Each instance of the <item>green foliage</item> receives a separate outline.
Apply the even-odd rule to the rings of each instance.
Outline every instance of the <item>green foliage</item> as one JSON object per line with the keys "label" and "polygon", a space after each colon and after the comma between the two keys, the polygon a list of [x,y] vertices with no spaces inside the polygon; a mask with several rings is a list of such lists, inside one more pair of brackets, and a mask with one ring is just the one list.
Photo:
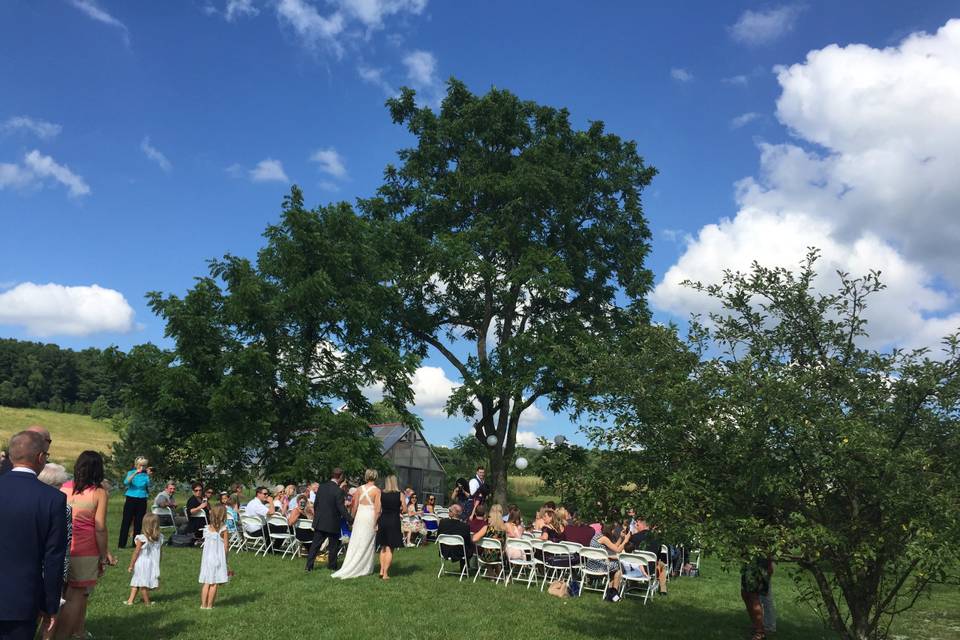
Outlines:
{"label": "green foliage", "polygon": [[[123,431],[121,447],[162,448],[171,476],[182,479],[228,475],[236,479],[262,476],[304,479],[319,477],[338,464],[352,469],[380,463],[379,444],[365,424],[374,416],[361,388],[380,382],[395,408],[412,400],[408,379],[419,360],[415,351],[407,351],[407,340],[382,318],[390,315],[394,297],[380,283],[391,276],[374,250],[376,230],[344,204],[306,210],[299,190],[295,186],[284,202],[280,223],[266,228],[266,243],[254,261],[230,255],[210,262],[210,275],[199,279],[183,298],[154,292],[148,295],[151,308],[166,321],[166,335],[175,342],[171,352],[147,344],[134,348],[119,365],[129,389],[125,399],[134,418]],[[346,403],[349,415],[335,416],[329,406]]]}
{"label": "green foliage", "polygon": [[637,456],[630,452],[603,450],[591,450],[572,444],[551,445],[541,438],[544,448],[534,467],[535,471],[542,479],[547,492],[556,494],[565,506],[576,509],[584,520],[604,522],[619,520],[628,508],[640,505],[640,470],[637,465]]}
{"label": "green foliage", "polygon": [[[880,352],[860,346],[868,339],[863,314],[868,298],[883,288],[875,272],[859,279],[840,273],[841,288],[834,295],[814,292],[816,251],[812,251],[798,273],[754,265],[749,274],[726,273],[721,284],[690,286],[716,300],[722,311],[710,315],[710,324],[692,322],[690,351],[667,360],[645,351],[643,341],[625,345],[616,353],[609,406],[593,406],[613,417],[617,426],[597,435],[610,444],[638,448],[650,481],[649,503],[661,521],[685,523],[705,544],[732,560],[767,555],[796,566],[804,598],[815,606],[842,639],[863,640],[886,637],[892,620],[938,582],[957,579],[960,534],[960,344],[956,335],[944,339],[944,351],[933,358],[926,350]],[[650,362],[663,368],[655,381]],[[630,357],[640,364],[631,370]]]}
{"label": "green foliage", "polygon": [[105,396],[101,395],[91,404],[90,411],[90,416],[94,419],[105,419],[111,417],[113,413]]}
{"label": "green foliage", "polygon": [[0,405],[85,414],[90,412],[91,405],[98,397],[104,397],[109,406],[119,406],[122,390],[113,365],[117,354],[114,348],[103,350],[93,348],[77,351],[61,348],[53,344],[45,344],[7,339],[0,340]]}
{"label": "green foliage", "polygon": [[481,96],[472,94],[461,81],[451,80],[439,113],[416,104],[414,91],[406,89],[388,103],[394,122],[404,125],[417,141],[414,147],[400,151],[400,167],[388,166],[377,196],[359,203],[367,219],[381,226],[381,259],[391,267],[390,289],[403,304],[386,318],[425,347],[431,346],[453,365],[464,382],[448,401],[447,411],[475,418],[478,438],[496,434],[499,443],[488,448],[489,478],[499,501],[505,500],[507,469],[516,454],[516,434],[522,412],[544,397],[553,411],[565,409],[576,394],[588,394],[592,373],[584,368],[599,345],[624,327],[647,322],[645,298],[653,277],[644,265],[650,237],[639,196],[656,172],[638,155],[635,144],[608,133],[598,120],[582,131],[572,128],[568,111],[521,100],[508,91],[493,89]]}

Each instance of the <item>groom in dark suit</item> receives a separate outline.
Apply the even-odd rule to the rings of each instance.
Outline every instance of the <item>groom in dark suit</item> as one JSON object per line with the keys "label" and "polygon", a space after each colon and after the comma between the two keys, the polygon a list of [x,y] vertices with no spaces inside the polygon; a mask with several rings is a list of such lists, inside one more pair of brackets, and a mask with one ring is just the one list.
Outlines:
{"label": "groom in dark suit", "polygon": [[337,556],[340,548],[341,518],[352,523],[352,518],[344,506],[345,496],[339,485],[344,472],[339,468],[335,468],[329,482],[321,484],[317,490],[314,505],[314,518],[313,522],[314,536],[310,546],[306,564],[306,571],[312,571],[315,559],[325,539],[329,540],[327,549],[328,557],[328,567],[332,570],[336,570]]}
{"label": "groom in dark suit", "polygon": [[0,603],[0,640],[33,640],[39,614],[50,615],[49,629],[53,627],[60,606],[66,545],[66,498],[63,493],[39,481],[37,477],[46,464],[49,444],[40,433],[24,431],[12,436],[8,452],[13,469],[0,478]]}

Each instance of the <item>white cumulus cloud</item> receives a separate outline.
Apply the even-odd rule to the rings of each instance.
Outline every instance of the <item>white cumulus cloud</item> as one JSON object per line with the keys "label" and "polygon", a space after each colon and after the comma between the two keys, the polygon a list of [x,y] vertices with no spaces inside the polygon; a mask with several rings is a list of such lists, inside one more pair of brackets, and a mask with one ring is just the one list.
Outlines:
{"label": "white cumulus cloud", "polygon": [[460,385],[449,379],[442,368],[431,366],[422,366],[416,370],[411,380],[411,387],[415,396],[415,408],[427,416],[434,417],[446,417],[446,413],[444,408],[449,397]]}
{"label": "white cumulus cloud", "polygon": [[670,69],[670,74],[673,79],[679,82],[686,83],[690,82],[694,80],[694,76],[691,72],[686,69],[682,68],[675,68]]}
{"label": "white cumulus cloud", "polygon": [[332,147],[323,149],[319,149],[310,156],[311,161],[317,163],[319,170],[324,173],[338,179],[344,179],[347,175],[347,171],[343,159],[337,151]]}
{"label": "white cumulus cloud", "polygon": [[248,174],[252,182],[268,182],[272,181],[289,183],[290,181],[283,168],[281,161],[269,158],[259,162]]}
{"label": "white cumulus cloud", "polygon": [[63,130],[61,125],[38,119],[27,116],[14,116],[6,120],[0,127],[0,131],[9,132],[25,131],[34,135],[43,140],[54,138]]}
{"label": "white cumulus cloud", "polygon": [[367,27],[373,29],[382,28],[386,17],[400,13],[421,14],[427,6],[427,0],[339,0],[339,4],[346,15],[357,20]]}
{"label": "white cumulus cloud", "polygon": [[251,16],[259,14],[259,10],[254,4],[253,0],[228,0],[224,10],[224,16],[227,21],[233,21],[242,16]]}
{"label": "white cumulus cloud", "polygon": [[66,286],[52,283],[40,284],[25,282],[5,291],[0,291],[0,324],[22,326],[32,335],[39,336],[66,335],[81,336],[99,332],[128,332],[134,329],[134,311],[120,292],[95,285],[87,286]]}
{"label": "white cumulus cloud", "polygon": [[888,290],[874,296],[867,312],[873,345],[936,346],[940,337],[960,327],[957,290],[960,285],[960,261],[955,252],[960,239],[960,185],[954,168],[960,165],[960,20],[951,20],[935,34],[915,33],[893,48],[878,49],[862,45],[830,46],[809,53],[804,62],[777,70],[782,92],[777,104],[777,117],[797,141],[778,144],[760,143],[760,174],[736,183],[739,211],[734,218],[705,226],[689,240],[683,254],[657,286],[651,298],[657,307],[679,314],[709,310],[707,302],[679,284],[683,279],[718,282],[723,268],[746,270],[753,259],[767,265],[797,266],[809,245],[823,250],[818,287],[827,292],[836,288],[835,268],[859,275],[877,268]]}
{"label": "white cumulus cloud", "polygon": [[543,449],[537,439],[539,435],[532,431],[519,431],[518,429],[516,436],[516,444],[532,449]]}
{"label": "white cumulus cloud", "polygon": [[306,47],[313,48],[322,45],[339,57],[343,55],[343,47],[338,38],[345,28],[346,24],[343,14],[339,11],[324,15],[319,12],[316,6],[306,0],[279,0],[276,6],[277,15],[281,23],[291,27]]}
{"label": "white cumulus cloud", "polygon": [[147,158],[157,163],[160,168],[164,171],[167,172],[171,171],[172,166],[166,156],[151,144],[149,136],[146,136],[141,142],[140,148]]}
{"label": "white cumulus cloud", "polygon": [[754,46],[772,43],[793,29],[797,19],[803,10],[802,5],[787,5],[764,10],[746,10],[739,17],[735,24],[729,28],[730,35],[735,40],[741,43]]}
{"label": "white cumulus cloud", "polygon": [[6,163],[0,163],[0,190],[8,187],[15,188],[40,187],[50,179],[67,187],[70,197],[77,197],[90,194],[91,190],[82,177],[74,173],[65,165],[57,163],[52,157],[43,155],[37,150],[32,150],[25,155],[22,164]]}

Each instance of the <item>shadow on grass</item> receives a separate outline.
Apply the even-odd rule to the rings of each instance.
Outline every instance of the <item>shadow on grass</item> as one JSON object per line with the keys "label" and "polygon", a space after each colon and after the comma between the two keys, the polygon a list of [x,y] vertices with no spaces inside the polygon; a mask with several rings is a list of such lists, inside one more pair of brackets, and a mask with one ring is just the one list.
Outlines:
{"label": "shadow on grass", "polygon": [[117,614],[99,615],[93,620],[88,619],[87,627],[94,637],[109,638],[175,638],[186,632],[191,625],[190,621],[174,619],[176,616],[167,611],[159,604],[152,607],[143,607],[137,612],[135,626],[135,630],[131,628],[131,619],[129,615]]}
{"label": "shadow on grass", "polygon": [[253,593],[239,594],[232,594],[222,597],[218,596],[216,606],[227,606],[240,605],[260,601],[262,593],[258,592]]}

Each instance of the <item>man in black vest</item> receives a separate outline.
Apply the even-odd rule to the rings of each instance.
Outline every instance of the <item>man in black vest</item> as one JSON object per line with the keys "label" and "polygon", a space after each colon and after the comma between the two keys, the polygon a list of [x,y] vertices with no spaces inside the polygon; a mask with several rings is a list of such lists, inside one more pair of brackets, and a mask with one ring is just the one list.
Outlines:
{"label": "man in black vest", "polygon": [[306,566],[306,571],[312,571],[315,559],[325,539],[329,541],[327,549],[328,559],[328,567],[332,570],[336,570],[337,557],[340,545],[341,519],[352,522],[352,518],[346,509],[344,504],[345,496],[340,487],[343,471],[339,468],[335,468],[329,481],[320,485],[316,491],[314,506],[314,518],[313,522],[314,536],[309,549]]}

